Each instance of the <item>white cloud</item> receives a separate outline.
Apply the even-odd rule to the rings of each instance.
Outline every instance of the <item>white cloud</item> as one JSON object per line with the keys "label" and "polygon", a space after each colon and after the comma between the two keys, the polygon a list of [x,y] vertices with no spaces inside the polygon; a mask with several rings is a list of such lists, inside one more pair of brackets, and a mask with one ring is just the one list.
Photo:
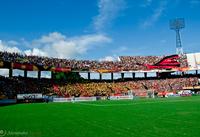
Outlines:
{"label": "white cloud", "polygon": [[45,55],[46,55],[50,57],[67,58],[72,58],[82,54],[85,54],[90,48],[94,48],[96,45],[109,42],[111,41],[111,39],[101,34],[97,34],[87,35],[75,37],[67,37],[57,32],[53,33],[51,33],[47,36],[42,36],[42,38],[38,40],[35,40],[39,46],[40,47],[42,48],[38,49],[33,49],[35,55],[40,55],[38,54]]}
{"label": "white cloud", "polygon": [[17,42],[12,41],[11,43],[9,42],[3,42],[1,39],[0,42],[0,51],[5,51],[13,53],[15,52],[16,53],[20,53],[21,51],[18,47],[14,46],[13,47],[13,43],[15,45]]}
{"label": "white cloud", "polygon": [[105,27],[109,25],[119,14],[119,12],[125,8],[125,0],[98,0],[98,14],[94,19],[92,24],[93,24],[95,29],[98,33],[73,37],[69,37],[58,32],[49,33],[49,34],[41,36],[39,39],[31,40],[32,41],[27,41],[24,39],[19,40],[18,42],[14,41],[11,41],[3,43],[0,40],[0,51],[17,52],[24,53],[28,55],[45,56],[49,57],[66,58],[76,58],[80,55],[86,54],[90,49],[95,48],[96,48],[104,43],[108,43],[112,41],[113,40],[109,37],[101,33]]}
{"label": "white cloud", "polygon": [[36,48],[34,48],[31,50],[29,49],[24,51],[24,52],[26,55],[30,55],[43,56],[50,56],[48,54],[40,49]]}
{"label": "white cloud", "polygon": [[[50,33],[47,35],[41,36],[41,38],[28,42],[29,47],[33,47],[23,51],[21,50],[16,46],[12,46],[12,44],[9,45],[5,42],[4,44],[1,40],[0,43],[0,51],[17,52],[24,53],[27,55],[46,56],[50,57],[63,58],[73,58],[86,53],[92,48],[95,48],[101,44],[106,43],[108,43],[112,41],[110,38],[102,34],[95,34],[87,35],[72,37],[68,37],[62,34],[57,32],[52,32],[54,33]],[[20,43],[19,46],[21,46]]]}
{"label": "white cloud", "polygon": [[167,5],[167,1],[161,1],[158,7],[159,8],[156,8],[151,16],[146,20],[144,22],[142,25],[142,28],[146,28],[153,25],[154,23],[158,21],[158,19],[162,16],[164,11],[165,11]]}
{"label": "white cloud", "polygon": [[107,56],[103,58],[98,59],[100,60],[98,61],[117,61],[119,59],[115,56]]}
{"label": "white cloud", "polygon": [[101,31],[108,25],[118,16],[119,12],[125,8],[125,1],[123,0],[99,0],[98,6],[99,10],[98,9],[99,14],[94,18],[94,22],[93,22],[95,30],[97,31]]}
{"label": "white cloud", "polygon": [[54,42],[61,41],[66,39],[66,36],[61,34],[62,33],[56,32],[52,32],[54,33],[50,33],[47,35],[41,36],[41,38],[32,42],[34,42],[36,44],[51,43]]}

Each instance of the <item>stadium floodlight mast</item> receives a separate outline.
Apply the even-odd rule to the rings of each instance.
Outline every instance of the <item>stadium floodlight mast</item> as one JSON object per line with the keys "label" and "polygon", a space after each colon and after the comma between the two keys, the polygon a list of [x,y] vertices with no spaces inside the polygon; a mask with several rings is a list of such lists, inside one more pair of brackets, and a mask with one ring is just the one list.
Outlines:
{"label": "stadium floodlight mast", "polygon": [[185,28],[185,23],[184,18],[175,18],[177,19],[170,20],[170,29],[175,30],[176,34],[176,54],[180,54],[179,55],[183,54],[183,50],[181,42],[180,32],[180,28],[181,29]]}

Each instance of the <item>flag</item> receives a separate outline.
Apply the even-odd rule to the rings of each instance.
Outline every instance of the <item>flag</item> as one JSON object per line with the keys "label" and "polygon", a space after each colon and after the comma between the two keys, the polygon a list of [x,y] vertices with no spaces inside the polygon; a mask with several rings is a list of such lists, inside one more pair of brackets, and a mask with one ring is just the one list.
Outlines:
{"label": "flag", "polygon": [[51,71],[58,72],[70,72],[71,70],[71,68],[63,68],[53,67],[52,66]]}
{"label": "flag", "polygon": [[38,69],[38,67],[34,65],[30,64],[26,64],[16,63],[12,63],[12,68],[14,69],[18,69],[32,71],[37,71]]}

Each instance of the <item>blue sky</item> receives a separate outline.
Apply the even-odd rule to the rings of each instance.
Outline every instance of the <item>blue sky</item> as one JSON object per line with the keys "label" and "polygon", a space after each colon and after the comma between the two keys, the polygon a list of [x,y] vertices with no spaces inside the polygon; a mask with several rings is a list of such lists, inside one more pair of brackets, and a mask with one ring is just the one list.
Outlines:
{"label": "blue sky", "polygon": [[19,52],[27,54],[64,58],[113,60],[117,58],[117,56],[124,55],[167,55],[175,53],[175,32],[169,29],[169,20],[175,18],[185,18],[186,27],[181,32],[182,43],[184,51],[188,53],[195,52],[200,52],[200,42],[199,38],[200,34],[200,0],[0,0],[0,51],[4,50],[12,52]]}

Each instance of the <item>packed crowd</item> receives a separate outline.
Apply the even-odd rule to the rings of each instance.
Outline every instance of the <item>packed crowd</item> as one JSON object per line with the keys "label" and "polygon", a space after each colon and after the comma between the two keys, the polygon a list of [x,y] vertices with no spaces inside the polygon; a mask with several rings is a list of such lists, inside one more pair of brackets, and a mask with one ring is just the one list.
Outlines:
{"label": "packed crowd", "polygon": [[105,96],[117,94],[126,94],[130,91],[131,91],[137,94],[137,92],[145,92],[151,90],[149,91],[160,92],[176,92],[183,89],[183,87],[187,87],[196,86],[198,85],[198,77],[180,78],[161,79],[147,80],[137,80],[121,82],[93,82],[71,83],[55,83],[50,80],[46,79],[40,79],[40,80],[32,78],[15,77],[9,78],[4,77],[0,77],[0,87],[1,87],[0,91],[10,98],[14,96],[19,93],[33,93],[54,94],[65,97],[76,96]]}
{"label": "packed crowd", "polygon": [[196,86],[198,85],[198,78],[196,77],[194,78],[177,78],[169,79],[149,80],[137,80],[125,82],[119,82],[109,83],[103,82],[95,83],[97,82],[87,83],[67,84],[59,86],[60,95],[67,96],[103,96],[117,94],[126,94],[130,91],[137,92],[145,92],[149,90],[151,91],[158,92],[176,92],[183,89],[183,87],[187,87]]}
{"label": "packed crowd", "polygon": [[101,62],[93,60],[94,61],[88,60],[84,60],[66,59],[53,58],[38,56],[29,56],[16,53],[2,52],[0,52],[0,60],[11,62],[26,63],[40,65],[47,66],[64,67],[68,67],[79,70],[92,69],[112,69],[116,67],[121,67],[121,66],[120,62],[115,62],[109,61]]}
{"label": "packed crowd", "polygon": [[[121,56],[119,61],[106,61],[86,60],[78,60],[70,59],[72,60],[67,59],[63,59],[53,58],[34,56],[30,56],[24,55],[17,53],[0,52],[0,60],[5,61],[11,62],[26,63],[38,65],[47,66],[64,67],[68,67],[73,69],[74,70],[101,70],[99,69],[106,70],[120,71],[137,70],[145,70],[147,69],[145,65],[143,64],[148,64],[152,65],[160,61],[164,56]],[[181,63],[181,67],[186,67],[187,65],[187,61],[186,56],[181,56],[179,60],[177,60]]]}
{"label": "packed crowd", "polygon": [[121,61],[125,66],[126,69],[129,70],[133,69],[134,70],[144,70],[145,68],[143,67],[146,67],[142,64],[148,64],[152,65],[155,64],[161,60],[164,56],[121,56],[119,57]]}
{"label": "packed crowd", "polygon": [[32,93],[40,93],[47,94],[50,90],[48,89],[51,89],[51,84],[49,80],[47,79],[40,79],[40,80],[32,78],[16,77],[11,77],[11,78],[0,76],[0,92],[4,95],[10,98],[13,98],[17,95],[15,94]]}
{"label": "packed crowd", "polygon": [[178,62],[180,62],[181,67],[188,67],[187,56],[185,55],[184,55],[180,56],[180,58],[178,60]]}
{"label": "packed crowd", "polygon": [[[141,64],[146,64],[153,65],[157,63],[166,56],[121,56],[119,57],[121,61],[121,63],[122,61],[124,65],[125,64],[127,69],[144,69],[144,66]],[[181,67],[186,67],[188,66],[187,59],[186,55],[181,55],[177,61],[179,62]],[[131,67],[134,66],[134,68]]]}

